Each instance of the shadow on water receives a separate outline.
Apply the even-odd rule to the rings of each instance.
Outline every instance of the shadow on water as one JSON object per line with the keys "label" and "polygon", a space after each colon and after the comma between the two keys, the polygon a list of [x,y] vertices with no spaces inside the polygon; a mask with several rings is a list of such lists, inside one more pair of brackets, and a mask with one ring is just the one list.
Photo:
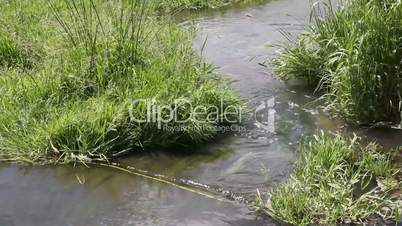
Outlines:
{"label": "shadow on water", "polygon": [[[300,0],[275,0],[267,3],[246,8],[232,8],[217,12],[203,12],[195,21],[198,25],[198,34],[194,42],[194,49],[200,52],[206,38],[208,43],[203,51],[203,57],[209,62],[219,67],[219,71],[233,81],[232,87],[236,92],[247,100],[250,108],[255,109],[268,100],[274,100],[275,120],[275,133],[267,132],[252,120],[246,123],[247,132],[231,135],[204,146],[193,152],[196,147],[188,148],[188,152],[195,153],[190,155],[159,151],[148,153],[143,153],[119,160],[122,165],[127,165],[154,173],[176,178],[190,179],[215,187],[220,187],[251,197],[257,188],[264,190],[286,179],[293,167],[293,163],[297,155],[295,151],[300,138],[305,135],[310,135],[319,129],[335,132],[345,130],[344,122],[328,117],[319,107],[321,103],[311,104],[316,99],[303,83],[296,81],[283,82],[276,79],[270,67],[263,67],[259,64],[276,55],[276,49],[266,47],[287,40],[281,35],[280,29],[296,34],[305,28],[310,10],[308,1]],[[98,167],[85,168],[84,166],[40,167],[27,167],[3,163],[0,167],[0,225],[243,225],[241,226],[275,224],[271,220],[258,218],[244,206],[231,203],[222,203],[170,186],[110,169]],[[358,132],[387,144],[400,144],[402,132],[366,129]]]}

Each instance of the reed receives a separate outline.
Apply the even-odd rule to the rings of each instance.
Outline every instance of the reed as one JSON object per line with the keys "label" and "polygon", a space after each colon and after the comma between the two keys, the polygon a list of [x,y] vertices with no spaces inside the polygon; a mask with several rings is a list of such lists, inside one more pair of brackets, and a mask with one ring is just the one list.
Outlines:
{"label": "reed", "polygon": [[285,45],[283,54],[273,62],[279,75],[284,78],[300,78],[305,79],[316,86],[316,90],[325,92],[324,97],[327,101],[329,109],[343,116],[353,123],[364,124],[373,124],[379,122],[386,122],[399,123],[401,119],[402,63],[402,2],[395,0],[354,0],[342,2],[337,8],[332,3],[323,4],[315,4],[311,17],[311,25],[308,31],[302,34],[297,38],[295,43]]}

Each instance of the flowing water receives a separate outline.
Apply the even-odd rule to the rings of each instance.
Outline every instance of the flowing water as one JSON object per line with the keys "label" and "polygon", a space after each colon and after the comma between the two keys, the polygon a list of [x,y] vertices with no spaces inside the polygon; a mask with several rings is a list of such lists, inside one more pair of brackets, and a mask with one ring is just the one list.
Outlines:
{"label": "flowing water", "polygon": [[[205,12],[196,19],[199,29],[194,48],[201,53],[207,61],[219,67],[218,71],[233,81],[232,88],[247,101],[250,108],[255,109],[268,100],[273,101],[276,113],[275,133],[268,132],[252,120],[244,124],[248,131],[223,137],[213,143],[199,147],[192,155],[159,151],[134,156],[121,160],[121,165],[131,165],[150,173],[195,181],[214,188],[231,191],[248,199],[252,198],[257,188],[264,190],[286,179],[292,169],[292,165],[295,159],[297,143],[302,136],[312,134],[318,129],[334,131],[343,130],[342,122],[328,117],[311,103],[314,99],[304,84],[296,82],[284,83],[274,78],[273,73],[269,67],[264,67],[259,64],[274,56],[276,49],[266,47],[286,40],[281,32],[297,33],[304,29],[311,9],[307,0],[278,0],[246,8],[234,8],[217,12]],[[273,220],[257,216],[244,205],[236,202],[222,202],[192,193],[173,186],[103,167],[65,166],[30,167],[3,163],[0,167],[0,225],[209,225],[276,225]],[[391,133],[387,131],[366,129],[357,131],[363,135],[378,137],[379,141],[394,145],[401,143],[401,132],[395,130]],[[205,39],[207,45],[202,49]]]}

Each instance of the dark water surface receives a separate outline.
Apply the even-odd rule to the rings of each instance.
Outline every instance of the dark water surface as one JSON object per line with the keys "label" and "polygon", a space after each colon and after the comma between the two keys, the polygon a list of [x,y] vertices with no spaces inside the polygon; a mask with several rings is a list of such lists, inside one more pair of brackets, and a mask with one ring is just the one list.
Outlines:
{"label": "dark water surface", "polygon": [[[309,103],[314,100],[304,85],[296,82],[283,83],[275,79],[271,70],[258,64],[275,54],[276,49],[265,47],[285,40],[280,31],[284,30],[293,33],[303,30],[308,18],[310,8],[307,0],[277,0],[262,5],[239,9],[229,9],[224,12],[206,13],[195,22],[199,24],[199,31],[195,43],[195,49],[199,52],[206,37],[208,42],[202,54],[207,61],[219,67],[220,71],[233,81],[232,87],[236,92],[247,100],[251,109],[260,106],[261,102],[274,98],[276,114],[275,133],[269,133],[251,121],[246,123],[247,131],[220,139],[212,144],[205,145],[193,155],[184,155],[162,152],[154,152],[147,155],[135,156],[122,160],[121,164],[130,165],[157,174],[194,180],[204,184],[225,189],[251,197],[257,188],[264,190],[286,179],[292,169],[292,164],[296,156],[295,149],[301,136],[311,134],[319,128],[334,131],[342,129],[342,123],[326,116]],[[208,225],[263,225],[276,224],[271,220],[255,216],[248,208],[240,204],[221,202],[201,196],[170,186],[110,169],[99,167],[86,168],[82,166],[38,167],[26,167],[3,163],[0,167],[0,225]],[[362,134],[378,137],[380,141],[390,144],[402,143],[400,131],[363,130]]]}

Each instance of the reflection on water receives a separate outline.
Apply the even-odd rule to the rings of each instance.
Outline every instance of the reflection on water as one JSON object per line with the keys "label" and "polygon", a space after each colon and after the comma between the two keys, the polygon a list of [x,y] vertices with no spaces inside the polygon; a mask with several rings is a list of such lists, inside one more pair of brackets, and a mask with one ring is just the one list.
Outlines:
{"label": "reflection on water", "polygon": [[[134,156],[121,160],[122,164],[129,165],[155,173],[180,178],[190,179],[213,186],[220,187],[251,197],[257,188],[265,189],[284,180],[292,170],[292,165],[297,154],[295,150],[301,136],[312,134],[318,129],[336,131],[344,129],[342,121],[329,118],[312,103],[314,97],[304,84],[295,81],[284,83],[274,78],[273,71],[258,64],[274,56],[276,50],[266,46],[286,40],[278,30],[296,33],[304,29],[309,13],[309,2],[302,0],[279,0],[245,9],[234,9],[223,12],[209,13],[197,20],[199,31],[194,47],[199,52],[203,42],[207,38],[207,45],[202,54],[209,62],[214,64],[233,81],[232,87],[236,92],[247,100],[250,108],[255,108],[265,101],[275,98],[275,133],[268,133],[260,128],[252,121],[246,123],[248,132],[221,138],[212,144],[205,145],[192,155],[162,152],[155,152]],[[274,224],[271,220],[257,218],[246,207],[232,203],[222,203],[162,184],[109,169],[94,167],[90,169],[83,167],[25,167],[13,165],[0,165],[0,225],[243,225],[259,225]],[[359,132],[364,135],[377,137],[380,141],[390,144],[400,143],[401,132],[388,133],[388,131],[365,130]],[[190,147],[188,152],[195,152]]]}
{"label": "reflection on water", "polygon": [[247,208],[226,203],[217,202],[173,187],[147,180],[106,168],[98,167],[92,167],[88,169],[84,167],[25,167],[13,165],[2,165],[0,169],[0,225],[13,225],[17,226],[28,225],[133,225],[257,225],[263,225],[264,221],[251,214]]}

